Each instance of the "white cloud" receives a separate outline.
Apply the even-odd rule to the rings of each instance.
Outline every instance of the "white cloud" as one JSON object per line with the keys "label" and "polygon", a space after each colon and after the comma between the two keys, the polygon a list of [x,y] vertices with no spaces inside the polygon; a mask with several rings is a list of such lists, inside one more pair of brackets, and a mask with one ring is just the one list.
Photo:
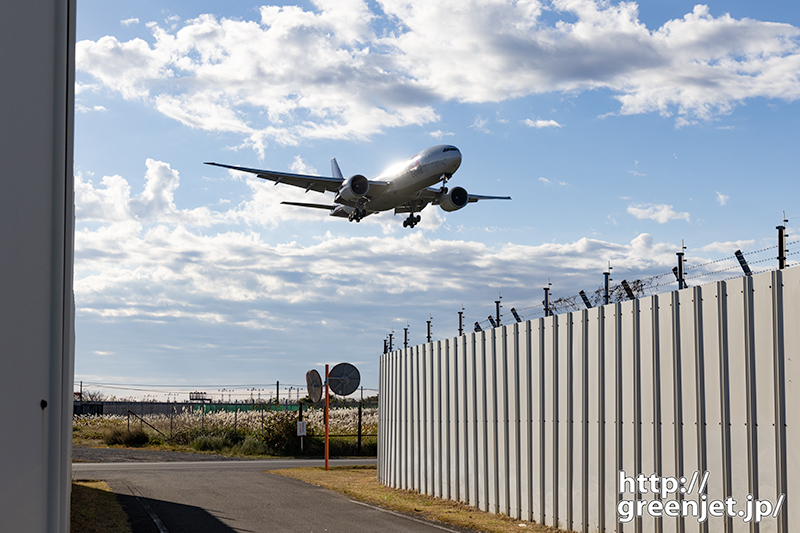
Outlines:
{"label": "white cloud", "polygon": [[553,127],[561,128],[563,126],[554,120],[543,120],[539,119],[535,120],[527,119],[522,122],[527,126],[538,129],[544,128]]}
{"label": "white cloud", "polygon": [[94,111],[99,112],[108,111],[104,106],[97,105],[90,108],[82,105],[76,102],[75,107],[75,111],[78,113],[86,113]]}
{"label": "white cloud", "polygon": [[120,21],[120,23],[124,26],[128,26],[133,24],[137,24],[140,22],[138,18],[128,18],[130,19],[125,19]]}
{"label": "white cloud", "polygon": [[739,240],[737,241],[715,242],[702,247],[701,251],[706,252],[710,252],[722,254],[731,254],[737,250],[747,250],[753,247],[755,244],[755,240]]}
{"label": "white cloud", "polygon": [[445,132],[441,130],[437,130],[435,131],[429,132],[428,135],[435,139],[440,140],[446,136],[452,136],[456,135],[452,132]]}
{"label": "white cloud", "polygon": [[551,183],[549,179],[543,177],[539,177],[538,180],[539,181],[545,184],[549,184]]}
{"label": "white cloud", "polygon": [[[268,189],[270,193],[283,188],[253,187],[250,198],[226,211],[212,212],[203,207],[182,209],[175,205],[174,195],[179,186],[179,174],[166,163],[148,159],[143,190],[134,196],[127,181],[119,176],[105,176],[97,186],[76,175],[76,202],[77,212],[75,290],[79,314],[102,320],[124,320],[164,323],[181,319],[247,328],[290,329],[305,321],[312,308],[324,301],[328,309],[358,308],[360,313],[388,313],[380,307],[394,297],[410,298],[416,295],[446,306],[454,298],[471,298],[462,288],[469,285],[499,289],[535,286],[544,271],[564,286],[593,286],[596,273],[610,259],[617,266],[644,272],[663,270],[673,259],[672,246],[656,243],[644,233],[625,246],[586,238],[567,244],[550,243],[537,246],[508,244],[493,248],[476,241],[433,238],[423,231],[404,232],[380,237],[345,237],[328,232],[314,244],[268,243],[259,231],[277,219],[258,219],[249,211],[259,200],[260,189]],[[421,227],[440,228],[445,219],[439,210],[426,211]],[[281,306],[291,306],[301,315],[287,321],[281,315]]]}
{"label": "white cloud", "polygon": [[290,167],[291,172],[301,174],[318,175],[318,171],[313,167],[307,164],[300,155],[296,155]]}
{"label": "white cloud", "polygon": [[[261,152],[269,141],[292,145],[302,139],[363,139],[393,127],[428,124],[440,120],[434,107],[443,101],[493,102],[550,92],[578,92],[606,87],[620,101],[620,114],[658,112],[682,126],[729,112],[746,99],[758,97],[790,100],[800,99],[800,30],[792,25],[712,15],[707,6],[697,5],[691,13],[650,30],[643,25],[635,3],[612,4],[601,0],[564,0],[515,2],[455,0],[410,4],[402,0],[384,0],[379,11],[372,11],[368,2],[317,0],[312,11],[293,6],[262,6],[259,20],[235,20],[206,15],[182,22],[170,17],[167,28],[149,22],[150,42],[140,38],[122,42],[112,36],[77,43],[77,68],[126,99],[138,99],[193,128],[238,133],[245,144]],[[527,120],[530,127],[561,127],[555,120]],[[544,10],[563,19],[553,23],[541,16]],[[448,32],[442,32],[440,20],[448,20]]]}
{"label": "white cloud", "polygon": [[483,119],[479,114],[475,119],[470,127],[475,130],[484,133],[490,133],[490,130],[486,126],[489,120]]}
{"label": "white cloud", "polygon": [[639,219],[649,219],[657,222],[663,224],[671,220],[684,220],[690,223],[690,216],[688,212],[676,212],[672,205],[660,204],[632,204],[627,207],[627,212]]}
{"label": "white cloud", "polygon": [[722,192],[716,191],[716,199],[720,206],[725,206],[730,198],[730,196],[720,193]]}

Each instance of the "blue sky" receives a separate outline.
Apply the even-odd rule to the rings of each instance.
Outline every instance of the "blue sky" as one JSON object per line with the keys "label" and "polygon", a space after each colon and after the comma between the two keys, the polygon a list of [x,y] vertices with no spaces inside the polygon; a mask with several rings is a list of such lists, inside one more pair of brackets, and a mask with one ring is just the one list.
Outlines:
{"label": "blue sky", "polygon": [[[775,245],[782,212],[786,210],[790,235],[799,215],[797,178],[800,101],[800,13],[791,2],[649,2],[642,4],[574,0],[514,2],[323,1],[293,4],[146,1],[117,3],[82,0],[78,5],[75,143],[76,201],[76,378],[121,397],[203,388],[212,394],[229,387],[248,398],[247,389],[303,384],[306,370],[347,360],[360,368],[365,388],[376,388],[381,344],[391,330],[400,340],[408,323],[412,345],[425,341],[427,319],[432,318],[434,339],[454,337],[462,304],[467,325],[487,319],[501,293],[505,322],[513,305],[526,317],[536,316],[549,278],[554,299],[596,290],[610,260],[615,280],[645,278],[669,272],[684,240],[688,267]],[[327,174],[334,156],[345,173],[371,176],[430,145],[454,143],[464,156],[452,182],[476,194],[512,195],[512,202],[481,202],[449,214],[429,206],[415,230],[402,228],[402,216],[375,215],[356,225],[321,212],[279,205],[282,200],[330,201],[324,197],[201,164],[210,161],[278,170]],[[694,269],[693,274],[732,269],[698,278],[699,283],[737,274],[733,259]],[[747,256],[761,268],[774,268],[775,249]],[[657,291],[669,290],[671,279],[662,275]]]}

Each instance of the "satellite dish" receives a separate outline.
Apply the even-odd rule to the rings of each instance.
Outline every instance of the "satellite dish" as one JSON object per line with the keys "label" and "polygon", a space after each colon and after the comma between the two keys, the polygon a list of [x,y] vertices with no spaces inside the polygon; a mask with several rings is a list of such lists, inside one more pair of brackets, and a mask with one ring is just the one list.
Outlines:
{"label": "satellite dish", "polygon": [[346,396],[353,393],[358,387],[360,383],[360,374],[356,367],[348,363],[339,363],[330,370],[328,375],[328,379],[331,390],[336,394],[342,396]]}
{"label": "satellite dish", "polygon": [[313,403],[316,403],[320,401],[322,397],[322,386],[323,386],[321,377],[318,371],[314,369],[307,372],[306,376],[308,393],[310,398]]}

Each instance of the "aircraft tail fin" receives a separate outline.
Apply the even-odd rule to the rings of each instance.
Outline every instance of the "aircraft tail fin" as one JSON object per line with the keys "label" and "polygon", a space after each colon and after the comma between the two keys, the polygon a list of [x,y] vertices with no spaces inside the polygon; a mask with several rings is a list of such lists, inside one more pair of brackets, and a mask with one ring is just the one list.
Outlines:
{"label": "aircraft tail fin", "polygon": [[332,158],[331,163],[331,165],[332,177],[341,179],[343,180],[344,178],[336,160],[336,158]]}

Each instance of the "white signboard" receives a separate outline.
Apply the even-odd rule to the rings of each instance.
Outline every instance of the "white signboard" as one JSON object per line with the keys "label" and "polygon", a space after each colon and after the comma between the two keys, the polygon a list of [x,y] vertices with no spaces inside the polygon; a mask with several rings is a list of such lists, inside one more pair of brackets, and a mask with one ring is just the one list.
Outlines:
{"label": "white signboard", "polygon": [[298,421],[297,424],[297,436],[306,436],[307,422],[305,421]]}

